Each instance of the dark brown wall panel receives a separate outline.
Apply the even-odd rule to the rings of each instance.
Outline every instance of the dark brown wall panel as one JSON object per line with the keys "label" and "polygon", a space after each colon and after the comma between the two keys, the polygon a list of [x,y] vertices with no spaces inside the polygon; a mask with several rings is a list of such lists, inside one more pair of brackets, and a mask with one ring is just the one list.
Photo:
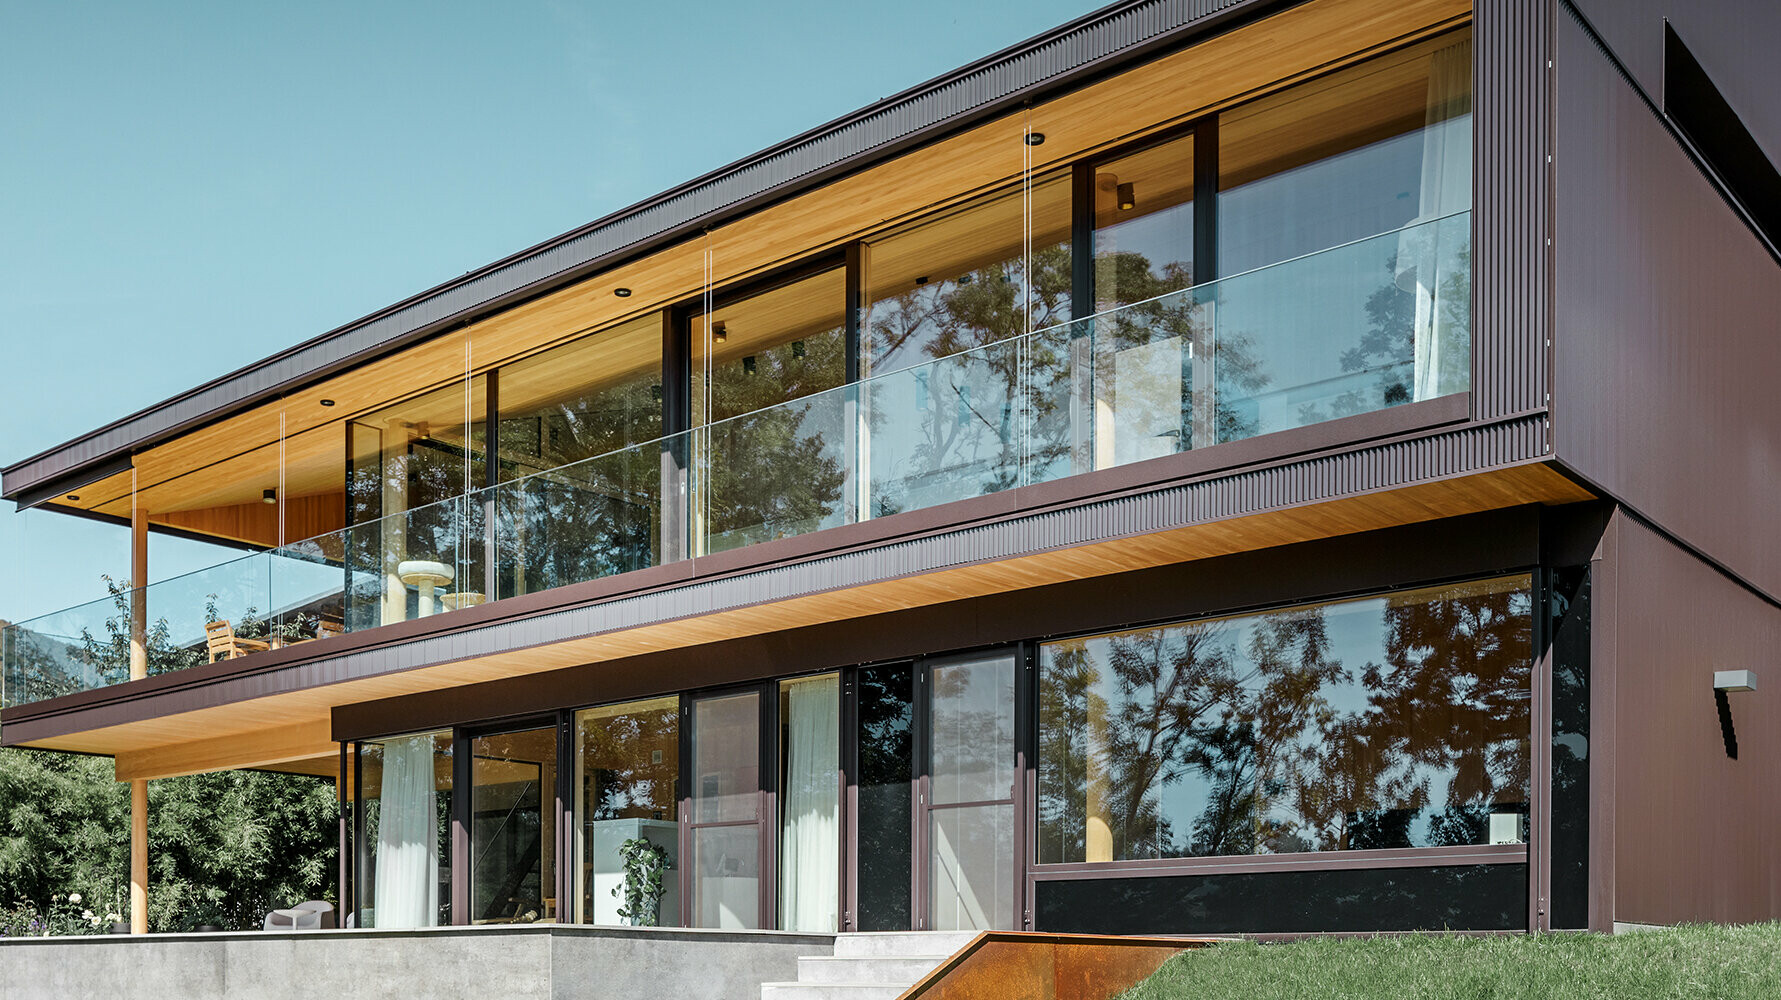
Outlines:
{"label": "dark brown wall panel", "polygon": [[1781,163],[1781,101],[1776,100],[1775,55],[1781,48],[1781,4],[1771,0],[1571,0],[1574,7],[1587,20],[1646,94],[1661,108],[1663,88],[1663,22],[1667,18],[1772,160]]}
{"label": "dark brown wall panel", "polygon": [[1548,237],[1550,233],[1550,80],[1548,69],[1555,0],[1478,0],[1475,9],[1475,118],[1476,165],[1474,184],[1474,404],[1477,417],[1487,419],[1533,410],[1546,405],[1550,300]]}
{"label": "dark brown wall panel", "polygon": [[1557,27],[1556,356],[1553,432],[1557,455],[1567,466],[1772,596],[1781,596],[1781,534],[1775,520],[1775,498],[1781,495],[1781,420],[1777,417],[1775,380],[1781,363],[1781,270],[1576,21],[1565,15]]}
{"label": "dark brown wall panel", "polygon": [[[1746,922],[1781,918],[1781,854],[1776,848],[1781,816],[1781,672],[1775,665],[1775,650],[1781,647],[1781,610],[1623,512],[1614,519],[1612,555],[1602,566],[1612,588],[1597,593],[1592,670],[1597,678],[1612,679],[1615,710],[1613,746],[1613,920],[1624,922],[1669,924],[1685,921]],[[1759,690],[1729,695],[1738,758],[1728,757],[1712,686],[1715,669],[1755,669]]]}

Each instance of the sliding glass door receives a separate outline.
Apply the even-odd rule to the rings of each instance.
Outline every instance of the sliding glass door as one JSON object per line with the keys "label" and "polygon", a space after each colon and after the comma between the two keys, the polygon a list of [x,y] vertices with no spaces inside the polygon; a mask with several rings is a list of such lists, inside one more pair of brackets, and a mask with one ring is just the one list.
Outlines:
{"label": "sliding glass door", "polygon": [[925,929],[950,930],[1016,929],[1016,914],[1016,650],[1008,649],[926,661],[919,674],[927,695],[926,768],[918,793],[922,821],[918,825],[927,899],[921,924]]}
{"label": "sliding glass door", "polygon": [[682,832],[682,856],[691,859],[683,889],[687,925],[712,928],[759,928],[770,925],[772,910],[763,904],[763,888],[772,886],[773,855],[763,827],[772,811],[762,779],[762,691],[758,687],[688,697],[690,753]]}
{"label": "sliding glass door", "polygon": [[466,741],[471,755],[470,882],[471,924],[553,922],[557,917],[556,848],[558,728],[554,726],[474,737]]}

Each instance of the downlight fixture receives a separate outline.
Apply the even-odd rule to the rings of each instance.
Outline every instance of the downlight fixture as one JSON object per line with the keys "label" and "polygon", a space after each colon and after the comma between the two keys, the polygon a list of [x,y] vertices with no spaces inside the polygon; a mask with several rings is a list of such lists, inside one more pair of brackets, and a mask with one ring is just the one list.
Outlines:
{"label": "downlight fixture", "polygon": [[263,489],[262,498],[263,503],[268,504],[277,504],[277,491],[273,488]]}

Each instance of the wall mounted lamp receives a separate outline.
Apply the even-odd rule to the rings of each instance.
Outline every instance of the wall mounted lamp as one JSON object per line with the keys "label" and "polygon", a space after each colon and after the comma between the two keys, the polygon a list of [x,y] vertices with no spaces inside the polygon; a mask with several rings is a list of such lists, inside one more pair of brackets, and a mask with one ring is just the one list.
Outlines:
{"label": "wall mounted lamp", "polygon": [[1714,671],[1714,687],[1716,691],[1733,692],[1750,692],[1756,690],[1756,679],[1753,671],[1747,670],[1730,670]]}

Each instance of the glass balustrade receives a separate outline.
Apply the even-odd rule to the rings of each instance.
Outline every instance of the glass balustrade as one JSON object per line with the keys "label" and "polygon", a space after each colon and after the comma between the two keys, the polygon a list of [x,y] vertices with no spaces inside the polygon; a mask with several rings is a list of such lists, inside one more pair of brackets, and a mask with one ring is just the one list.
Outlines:
{"label": "glass balustrade", "polygon": [[147,601],[143,635],[148,675],[470,607],[768,541],[1464,391],[1470,380],[1470,215],[1463,212],[890,372],[210,568],[6,627],[0,634],[8,706],[42,700],[130,679],[133,601]]}

